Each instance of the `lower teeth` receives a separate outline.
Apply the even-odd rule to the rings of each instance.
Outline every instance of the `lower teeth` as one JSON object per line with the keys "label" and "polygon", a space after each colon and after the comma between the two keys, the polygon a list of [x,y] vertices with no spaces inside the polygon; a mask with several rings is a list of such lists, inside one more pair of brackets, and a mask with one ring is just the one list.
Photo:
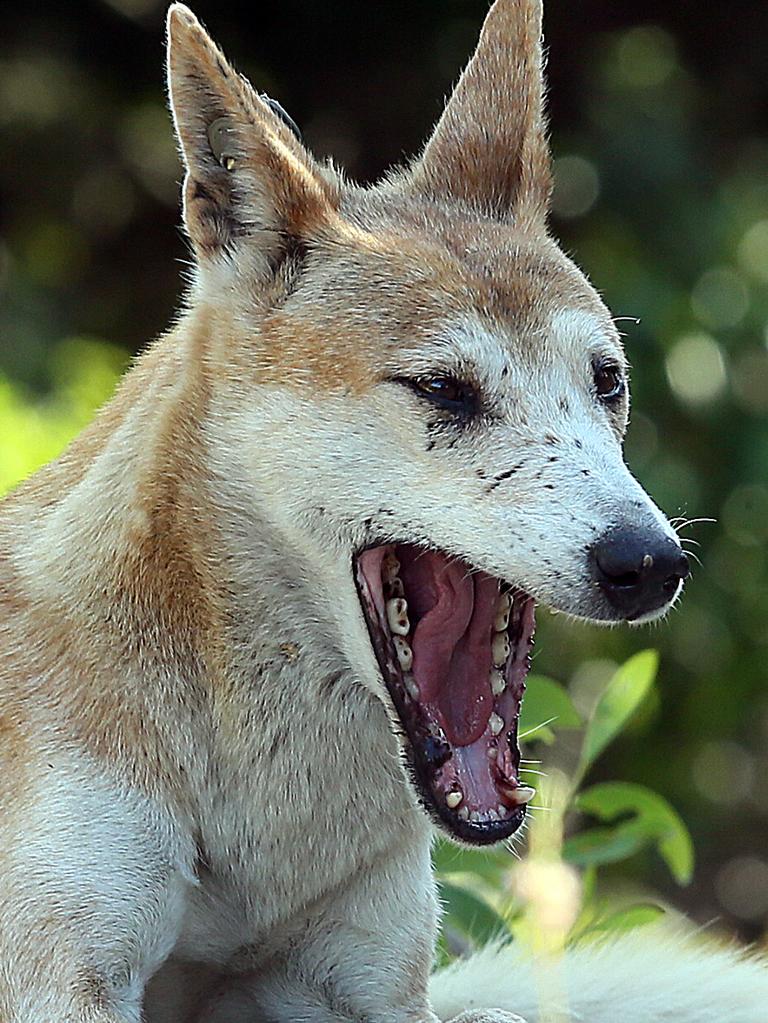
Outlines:
{"label": "lower teeth", "polygon": [[420,691],[417,683],[413,675],[407,672],[404,676],[404,680],[405,688],[412,700],[417,701],[420,699]]}
{"label": "lower teeth", "polygon": [[394,635],[392,640],[400,667],[404,672],[410,671],[413,664],[413,652],[411,646],[402,636]]}

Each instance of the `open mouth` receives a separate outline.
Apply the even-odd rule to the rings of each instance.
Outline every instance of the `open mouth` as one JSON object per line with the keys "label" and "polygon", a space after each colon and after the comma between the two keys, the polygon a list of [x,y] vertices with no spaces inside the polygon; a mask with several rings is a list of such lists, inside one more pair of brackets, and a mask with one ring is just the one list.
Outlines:
{"label": "open mouth", "polygon": [[355,558],[355,578],[373,646],[381,671],[406,735],[411,768],[425,806],[456,837],[474,844],[493,843],[507,837],[519,828],[535,790],[519,782],[518,720],[529,666],[535,621],[533,598],[447,554],[407,544],[390,544],[367,549]]}

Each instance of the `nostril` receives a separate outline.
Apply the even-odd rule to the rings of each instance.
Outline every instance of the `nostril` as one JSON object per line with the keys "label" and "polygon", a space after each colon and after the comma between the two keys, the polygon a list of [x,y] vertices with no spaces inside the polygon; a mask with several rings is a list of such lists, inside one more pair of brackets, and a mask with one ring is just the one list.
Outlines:
{"label": "nostril", "polygon": [[677,565],[675,570],[677,575],[680,580],[685,580],[690,573],[690,563],[686,554],[681,552],[679,555]]}
{"label": "nostril", "polygon": [[687,557],[684,553],[679,555],[673,569],[663,582],[663,589],[666,595],[670,598],[676,594],[679,584],[687,578],[690,572],[690,564]]}
{"label": "nostril", "polygon": [[591,550],[594,577],[611,603],[631,618],[658,609],[671,601],[675,597],[681,583],[689,573],[688,559],[675,541],[653,529],[618,528],[605,533]]}
{"label": "nostril", "polygon": [[665,594],[666,595],[671,598],[676,592],[682,578],[676,574],[667,577],[664,582],[662,587]]}
{"label": "nostril", "polygon": [[612,537],[598,543],[594,549],[594,557],[598,572],[613,585],[623,587],[635,586],[639,584],[645,563],[642,553],[623,543],[616,543]]}
{"label": "nostril", "polygon": [[606,578],[610,579],[612,585],[620,587],[633,587],[639,584],[641,577],[641,573],[637,571],[629,571],[618,574],[612,574],[600,566]]}

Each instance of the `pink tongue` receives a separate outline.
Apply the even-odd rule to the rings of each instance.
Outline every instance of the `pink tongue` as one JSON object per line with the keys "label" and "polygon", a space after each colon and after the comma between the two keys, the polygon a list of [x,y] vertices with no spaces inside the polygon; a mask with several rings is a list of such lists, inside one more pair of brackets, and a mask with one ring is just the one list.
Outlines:
{"label": "pink tongue", "polygon": [[466,746],[477,740],[485,730],[493,705],[489,679],[491,664],[491,633],[498,593],[498,583],[483,573],[471,573],[464,563],[448,560],[443,554],[422,551],[402,552],[401,572],[411,612],[417,623],[413,634],[412,647],[414,655],[413,672],[421,693],[420,702],[436,714],[450,743],[459,746]]}

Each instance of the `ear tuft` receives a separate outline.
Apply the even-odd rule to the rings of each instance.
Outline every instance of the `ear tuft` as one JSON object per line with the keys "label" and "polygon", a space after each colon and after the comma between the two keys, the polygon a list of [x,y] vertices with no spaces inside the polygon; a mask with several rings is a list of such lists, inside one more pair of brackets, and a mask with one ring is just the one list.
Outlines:
{"label": "ear tuft", "polygon": [[296,237],[326,216],[332,205],[332,188],[297,137],[297,128],[277,104],[260,97],[243,77],[238,75],[188,7],[175,2],[168,11],[168,89],[172,114],[187,175],[184,184],[184,222],[198,256],[210,257],[246,235],[262,243],[268,263],[277,257],[275,250],[286,236]]}

